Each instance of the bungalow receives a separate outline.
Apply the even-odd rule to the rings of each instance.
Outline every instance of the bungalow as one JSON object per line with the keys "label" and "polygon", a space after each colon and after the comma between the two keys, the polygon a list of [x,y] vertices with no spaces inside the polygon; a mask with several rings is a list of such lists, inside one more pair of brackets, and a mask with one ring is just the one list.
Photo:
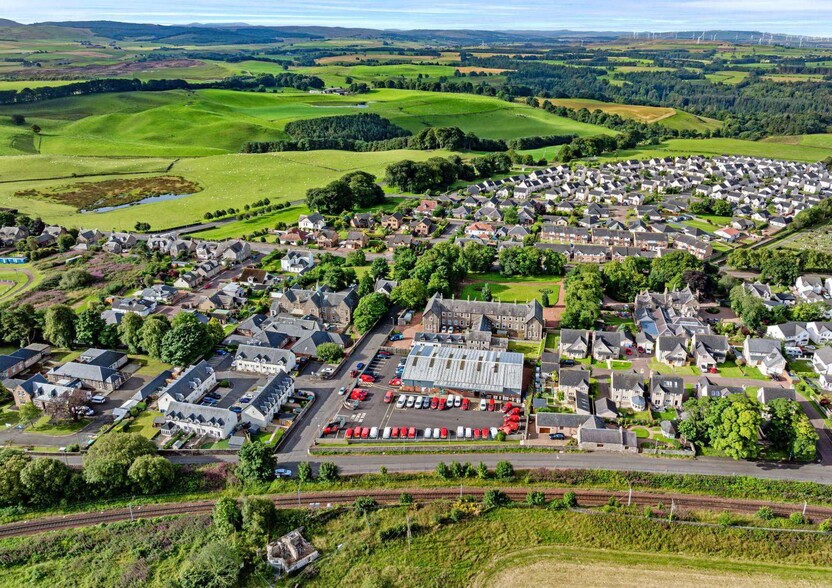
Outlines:
{"label": "bungalow", "polygon": [[114,298],[112,304],[112,309],[114,313],[121,314],[134,313],[144,318],[150,315],[156,309],[156,301],[132,298]]}
{"label": "bungalow", "polygon": [[589,418],[585,415],[570,413],[561,413],[539,412],[535,415],[536,431],[538,435],[543,435],[561,433],[567,437],[574,437],[577,433],[580,426]]}
{"label": "bungalow", "polygon": [[812,364],[816,373],[823,375],[832,375],[832,347],[822,347],[816,351],[812,359]]}
{"label": "bungalow", "polygon": [[610,398],[619,407],[632,409],[636,411],[643,411],[646,407],[646,402],[644,396],[644,382],[642,376],[636,372],[618,371],[613,371],[611,376],[610,393]]}
{"label": "bungalow", "polygon": [[417,207],[413,209],[414,214],[428,215],[432,215],[438,207],[438,202],[434,200],[423,199]]}
{"label": "bungalow", "polygon": [[90,348],[77,359],[58,367],[52,368],[46,375],[48,380],[54,383],[61,383],[68,380],[79,380],[83,385],[96,390],[111,392],[121,387],[127,379],[120,369],[127,363],[128,359],[126,354],[109,350]]}
{"label": "bungalow", "polygon": [[51,348],[47,345],[39,344],[32,344],[7,355],[0,355],[0,381],[9,379],[14,377],[40,362],[44,359],[49,356]]}
{"label": "bungalow", "polygon": [[781,342],[773,339],[753,338],[749,336],[745,340],[743,344],[743,356],[748,365],[759,368],[762,373],[769,376],[781,374],[786,368],[786,361],[781,352]]}
{"label": "bungalow", "polygon": [[667,408],[672,407],[681,409],[684,395],[684,380],[678,376],[652,375],[650,381],[650,397],[652,404],[658,408]]}
{"label": "bungalow", "polygon": [[634,432],[621,428],[608,429],[601,419],[596,416],[588,419],[578,428],[577,439],[578,447],[583,450],[600,451],[637,452],[638,448],[637,436]]}
{"label": "bungalow", "polygon": [[590,337],[590,331],[569,329],[562,329],[559,344],[559,352],[561,356],[571,359],[581,359],[587,357],[589,349]]}
{"label": "bungalow", "polygon": [[737,240],[742,234],[740,231],[731,227],[727,227],[714,231],[714,234],[722,239],[727,242],[733,242]]}
{"label": "bungalow", "polygon": [[776,399],[785,398],[789,400],[796,400],[795,390],[790,388],[770,387],[764,387],[759,388],[757,395],[758,401],[763,404],[767,404]]}
{"label": "bungalow", "polygon": [[365,233],[358,231],[350,231],[340,245],[345,249],[356,250],[361,249],[367,245],[368,239]]}
{"label": "bungalow", "polygon": [[697,382],[696,387],[697,393],[700,398],[708,397],[715,398],[726,397],[733,394],[745,394],[745,388],[738,386],[730,386],[714,384],[711,380],[704,376]]}
{"label": "bungalow", "polygon": [[278,239],[278,243],[285,245],[302,245],[308,243],[310,240],[310,233],[298,227],[293,227],[279,234]]}
{"label": "bungalow", "polygon": [[170,286],[163,284],[155,284],[142,290],[140,295],[142,299],[163,304],[171,304],[177,295],[177,290]]}

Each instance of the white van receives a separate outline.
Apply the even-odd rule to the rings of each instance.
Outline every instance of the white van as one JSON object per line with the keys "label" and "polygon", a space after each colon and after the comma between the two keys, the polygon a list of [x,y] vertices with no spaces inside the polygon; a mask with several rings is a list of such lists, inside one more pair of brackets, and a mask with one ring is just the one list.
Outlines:
{"label": "white van", "polygon": [[377,439],[379,430],[378,427],[372,427],[368,436],[372,439]]}
{"label": "white van", "polygon": [[458,426],[457,428],[456,435],[457,433],[457,438],[460,439],[464,438],[464,433],[465,431],[463,426]]}
{"label": "white van", "polygon": [[424,433],[424,438],[427,439],[431,439],[432,437],[432,430],[430,427],[426,427]]}
{"label": "white van", "polygon": [[389,426],[384,428],[382,436],[383,439],[388,439],[390,438],[391,430],[391,426],[390,428]]}
{"label": "white van", "polygon": [[470,427],[466,427],[468,428],[465,428],[465,438],[467,439],[471,439],[472,437],[472,430]]}

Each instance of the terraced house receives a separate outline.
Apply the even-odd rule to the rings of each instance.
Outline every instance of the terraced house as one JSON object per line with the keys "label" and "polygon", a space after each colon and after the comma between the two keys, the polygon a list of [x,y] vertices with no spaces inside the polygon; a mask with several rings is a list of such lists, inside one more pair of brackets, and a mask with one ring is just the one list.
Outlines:
{"label": "terraced house", "polygon": [[280,313],[286,313],[297,316],[305,316],[310,315],[323,321],[345,327],[352,321],[352,314],[358,302],[358,296],[353,286],[336,293],[324,285],[313,290],[294,287],[282,290],[277,295],[271,306],[271,315],[275,316]]}
{"label": "terraced house", "polygon": [[470,301],[455,299],[446,299],[437,293],[428,301],[423,316],[423,330],[432,333],[438,333],[451,328],[463,332],[477,332],[492,333],[525,340],[540,340],[543,336],[544,321],[542,307],[537,300],[524,304],[495,302]]}

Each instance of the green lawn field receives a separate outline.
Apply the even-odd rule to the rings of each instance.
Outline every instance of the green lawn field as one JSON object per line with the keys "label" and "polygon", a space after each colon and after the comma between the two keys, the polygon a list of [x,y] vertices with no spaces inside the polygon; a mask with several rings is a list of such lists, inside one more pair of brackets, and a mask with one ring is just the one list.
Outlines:
{"label": "green lawn field", "polygon": [[816,162],[832,156],[832,140],[826,140],[831,135],[811,135],[795,143],[778,143],[770,141],[752,141],[722,138],[706,139],[673,139],[656,146],[647,146],[635,149],[619,151],[603,160],[615,160],[633,158],[645,158],[692,155],[717,156],[725,154],[745,155],[759,157],[766,157],[797,161]]}
{"label": "green lawn field", "polygon": [[115,93],[65,98],[29,104],[0,107],[0,115],[23,114],[29,124],[38,124],[43,131],[34,138],[26,127],[13,127],[8,122],[1,132],[2,154],[27,153],[114,156],[200,156],[239,152],[245,142],[287,138],[282,128],[293,120],[367,112],[376,113],[413,132],[432,126],[455,126],[483,137],[508,139],[533,135],[574,134],[585,136],[613,132],[606,128],[578,122],[523,105],[482,96],[384,89],[359,96],[315,95],[296,91],[260,93],[217,90]]}
{"label": "green lawn field", "polygon": [[519,302],[524,303],[534,299],[540,299],[542,289],[549,290],[549,298],[552,304],[558,300],[560,280],[549,276],[543,277],[504,277],[496,273],[488,273],[486,274],[470,274],[466,280],[460,293],[460,298],[475,300],[482,300],[481,290],[486,283],[490,284],[493,298],[494,300],[506,302]]}
{"label": "green lawn field", "polygon": [[[103,213],[81,213],[72,207],[47,200],[14,196],[19,190],[65,186],[73,180],[65,179],[35,180],[38,176],[46,178],[64,177],[76,169],[91,170],[102,164],[101,158],[78,158],[43,156],[0,158],[0,178],[4,178],[6,169],[33,180],[0,183],[0,206],[13,207],[30,214],[40,216],[49,222],[71,227],[129,230],[139,221],[150,222],[153,231],[202,221],[205,213],[228,207],[242,208],[244,204],[267,197],[274,203],[302,200],[308,188],[321,186],[351,171],[362,170],[382,177],[388,164],[406,159],[421,161],[438,156],[449,156],[451,152],[398,150],[366,153],[335,151],[295,152],[268,154],[236,154],[176,160],[167,173],[184,177],[200,185],[204,189],[197,194],[179,199],[134,206]],[[114,165],[121,161],[126,168],[136,162],[136,170],[146,171],[145,160],[129,160],[113,159]],[[104,171],[102,175],[86,177],[85,181],[112,179]],[[152,165],[159,166],[160,160],[152,160]]]}

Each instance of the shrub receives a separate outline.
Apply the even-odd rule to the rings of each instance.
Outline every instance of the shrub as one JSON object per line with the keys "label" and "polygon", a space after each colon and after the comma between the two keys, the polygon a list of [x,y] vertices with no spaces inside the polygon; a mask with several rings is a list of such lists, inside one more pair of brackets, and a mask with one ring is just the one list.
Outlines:
{"label": "shrub", "polygon": [[807,522],[805,516],[800,512],[792,512],[789,517],[789,521],[794,524],[797,525],[805,524]]}
{"label": "shrub", "polygon": [[483,505],[487,508],[502,506],[509,503],[509,498],[503,491],[495,489],[488,489],[483,496]]}
{"label": "shrub", "polygon": [[313,475],[311,464],[308,462],[300,462],[297,468],[297,472],[298,478],[300,482],[312,481]]}
{"label": "shrub", "polygon": [[530,491],[527,495],[526,499],[527,503],[531,506],[541,506],[545,505],[546,501],[545,494],[539,491]]}
{"label": "shrub", "polygon": [[319,470],[318,475],[321,480],[329,482],[334,482],[338,480],[340,476],[338,466],[331,462],[324,462],[319,466]]}
{"label": "shrub", "polygon": [[717,523],[721,526],[726,527],[733,525],[733,520],[731,515],[728,511],[724,511],[719,514],[717,519]]}
{"label": "shrub", "polygon": [[567,492],[563,495],[562,502],[566,508],[575,508],[578,504],[577,497],[574,492]]}
{"label": "shrub", "polygon": [[413,504],[414,500],[412,495],[408,493],[401,493],[399,499],[400,504],[405,505],[409,505]]}
{"label": "shrub", "polygon": [[771,520],[775,518],[775,513],[771,508],[767,506],[763,506],[757,511],[756,516],[761,519],[766,521]]}
{"label": "shrub", "polygon": [[826,533],[828,533],[832,532],[832,519],[826,519],[819,524],[819,531]]}
{"label": "shrub", "polygon": [[495,475],[497,479],[506,481],[513,479],[514,475],[514,471],[513,466],[510,462],[506,461],[501,461],[497,463],[495,470]]}
{"label": "shrub", "polygon": [[354,504],[354,508],[357,515],[367,514],[376,508],[377,504],[376,500],[370,497],[364,496],[356,499]]}

